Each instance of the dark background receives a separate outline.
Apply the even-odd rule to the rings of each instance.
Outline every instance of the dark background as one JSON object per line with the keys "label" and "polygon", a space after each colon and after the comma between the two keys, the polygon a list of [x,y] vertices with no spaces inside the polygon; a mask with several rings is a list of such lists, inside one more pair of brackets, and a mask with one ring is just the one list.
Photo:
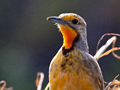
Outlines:
{"label": "dark background", "polygon": [[[120,33],[120,1],[118,0],[58,0],[60,1],[54,0],[0,0],[0,80],[5,80],[7,83],[7,87],[13,86],[14,90],[36,90],[35,83],[36,74],[39,70],[45,73],[45,79],[43,85],[43,89],[48,82],[48,72],[49,64],[51,60],[54,56],[62,44],[62,36],[57,27],[52,24],[55,24],[46,20],[47,17],[52,15],[57,16],[62,13],[71,12],[76,13],[80,15],[86,20],[88,27],[87,32],[88,30],[88,42],[91,54],[94,55],[96,50],[96,46],[99,39],[102,35],[109,32],[114,33]],[[120,61],[118,60],[110,54],[110,55],[104,57],[99,60],[100,65],[104,76],[105,81],[109,82],[110,81],[118,74],[120,74]],[[105,37],[102,41],[100,45],[100,46],[104,44],[109,37]],[[119,37],[116,46],[120,46],[120,39]],[[116,51],[119,55],[120,51]]]}

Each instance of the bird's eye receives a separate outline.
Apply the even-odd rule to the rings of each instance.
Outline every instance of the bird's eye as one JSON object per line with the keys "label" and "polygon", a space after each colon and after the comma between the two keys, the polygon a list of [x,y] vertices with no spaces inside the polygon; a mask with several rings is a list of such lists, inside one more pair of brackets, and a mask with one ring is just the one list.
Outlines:
{"label": "bird's eye", "polygon": [[73,24],[77,24],[78,22],[77,18],[76,20],[75,18],[72,22]]}

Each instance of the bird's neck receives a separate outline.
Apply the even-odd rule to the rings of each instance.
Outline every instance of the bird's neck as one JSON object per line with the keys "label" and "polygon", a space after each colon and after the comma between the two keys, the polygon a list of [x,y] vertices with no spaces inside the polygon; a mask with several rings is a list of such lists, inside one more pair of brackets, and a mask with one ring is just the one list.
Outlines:
{"label": "bird's neck", "polygon": [[77,42],[75,42],[74,46],[75,44],[75,48],[76,47],[82,51],[87,52],[89,52],[89,49],[87,41],[87,32],[85,28],[84,30],[80,30],[82,31],[78,33],[80,33],[79,38]]}
{"label": "bird's neck", "polygon": [[[74,30],[70,27],[66,25],[60,25],[62,24],[58,25],[59,28],[63,36],[63,51],[66,53],[70,51],[75,47],[83,51],[88,52],[87,35],[86,37],[87,34],[86,33],[86,28],[85,27],[80,29],[83,29],[78,32],[74,32],[76,31]],[[78,34],[79,33],[81,34]]]}

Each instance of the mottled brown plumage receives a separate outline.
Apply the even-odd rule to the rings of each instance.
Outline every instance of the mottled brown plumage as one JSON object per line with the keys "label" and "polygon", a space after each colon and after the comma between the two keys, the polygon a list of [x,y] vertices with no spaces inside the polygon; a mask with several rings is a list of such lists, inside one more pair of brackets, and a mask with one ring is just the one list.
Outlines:
{"label": "mottled brown plumage", "polygon": [[86,23],[83,18],[76,14],[72,13],[64,13],[66,14],[62,14],[58,17],[52,16],[54,17],[48,17],[48,20],[52,21],[56,23],[57,23],[58,27],[60,30],[63,36],[63,44],[59,51],[58,52],[52,60],[50,64],[49,71],[49,76],[50,90],[103,90],[104,85],[103,82],[103,78],[101,70],[96,60],[90,55],[88,51],[88,47],[86,35],[86,27],[87,27]]}

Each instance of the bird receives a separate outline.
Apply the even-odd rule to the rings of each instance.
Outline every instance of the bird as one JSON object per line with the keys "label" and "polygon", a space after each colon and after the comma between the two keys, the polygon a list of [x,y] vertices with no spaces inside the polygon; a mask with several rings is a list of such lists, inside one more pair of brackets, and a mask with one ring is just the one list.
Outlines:
{"label": "bird", "polygon": [[101,69],[98,63],[93,57],[93,56],[89,54],[89,49],[87,41],[87,25],[85,21],[82,17],[77,14],[73,13],[63,13],[58,16],[51,16],[46,19],[53,22],[57,25],[57,26],[62,34],[63,38],[63,44],[59,50],[58,51],[56,55],[55,55],[50,63],[49,70],[49,86],[50,90],[103,90],[104,88],[104,81]]}

